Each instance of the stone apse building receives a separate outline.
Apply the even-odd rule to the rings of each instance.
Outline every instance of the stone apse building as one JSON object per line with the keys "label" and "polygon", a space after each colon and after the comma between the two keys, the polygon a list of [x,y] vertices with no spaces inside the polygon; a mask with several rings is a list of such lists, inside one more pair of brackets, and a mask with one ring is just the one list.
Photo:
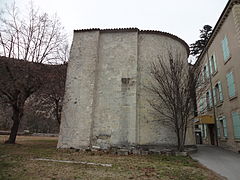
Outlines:
{"label": "stone apse building", "polygon": [[[177,141],[175,133],[173,129],[157,120],[152,109],[147,101],[148,95],[144,88],[144,84],[148,79],[150,62],[156,60],[159,55],[164,56],[168,56],[169,51],[174,55],[180,53],[183,60],[186,60],[189,54],[189,47],[183,40],[171,34],[158,31],[143,31],[136,28],[127,28],[125,29],[97,29],[75,30],[71,49],[67,75],[65,96],[58,144],[58,148],[88,148],[94,146],[98,146],[102,148],[108,148],[112,146],[145,145],[153,145],[166,144],[175,145]],[[195,142],[188,138],[188,145]]]}

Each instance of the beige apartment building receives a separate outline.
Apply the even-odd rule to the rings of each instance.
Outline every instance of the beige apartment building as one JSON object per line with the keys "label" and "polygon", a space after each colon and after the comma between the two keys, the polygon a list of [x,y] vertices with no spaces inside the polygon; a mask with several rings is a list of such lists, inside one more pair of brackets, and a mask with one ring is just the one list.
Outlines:
{"label": "beige apartment building", "polygon": [[205,48],[199,57],[195,65],[201,68],[201,74],[199,80],[199,86],[196,91],[197,95],[198,117],[196,120],[196,133],[198,141],[207,144],[217,145],[240,153],[240,0],[229,0],[214,28],[211,36]]}

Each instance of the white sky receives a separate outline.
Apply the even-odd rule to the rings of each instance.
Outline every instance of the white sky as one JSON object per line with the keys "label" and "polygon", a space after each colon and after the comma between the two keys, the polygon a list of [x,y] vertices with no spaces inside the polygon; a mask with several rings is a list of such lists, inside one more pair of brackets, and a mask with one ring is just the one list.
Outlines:
{"label": "white sky", "polygon": [[[71,40],[73,29],[96,28],[115,28],[136,27],[140,29],[158,30],[168,32],[178,36],[184,40],[189,44],[195,42],[199,37],[199,31],[206,23],[214,27],[228,0],[63,0],[32,0],[36,6],[40,7],[41,10],[51,15],[57,14],[66,30]],[[21,11],[24,12],[24,7],[28,5],[29,0],[15,0],[18,6],[20,6]],[[5,3],[10,3],[14,0],[0,0],[0,8],[2,8]]]}

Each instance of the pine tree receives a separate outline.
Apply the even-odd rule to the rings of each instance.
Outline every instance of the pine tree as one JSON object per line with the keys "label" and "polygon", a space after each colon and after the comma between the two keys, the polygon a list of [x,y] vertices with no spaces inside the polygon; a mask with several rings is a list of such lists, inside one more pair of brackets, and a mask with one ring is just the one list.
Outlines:
{"label": "pine tree", "polygon": [[194,43],[190,44],[190,55],[196,56],[197,57],[199,56],[206,45],[212,33],[212,27],[209,25],[204,25],[202,30],[200,30],[200,39],[198,40]]}

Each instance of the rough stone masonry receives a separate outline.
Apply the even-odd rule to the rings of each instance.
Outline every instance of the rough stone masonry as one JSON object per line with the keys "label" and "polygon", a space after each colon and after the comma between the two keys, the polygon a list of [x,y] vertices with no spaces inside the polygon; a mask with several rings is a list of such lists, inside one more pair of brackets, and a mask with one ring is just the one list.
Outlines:
{"label": "rough stone masonry", "polygon": [[159,145],[164,144],[175,145],[177,140],[173,129],[157,120],[152,109],[147,101],[150,96],[143,87],[149,79],[149,68],[150,62],[155,61],[159,55],[164,56],[168,56],[169,51],[174,55],[181,53],[183,60],[187,59],[189,50],[187,44],[179,38],[171,34],[158,31],[142,31],[136,28],[127,28],[125,29],[97,29],[75,30],[71,49],[67,75],[65,96],[58,144],[58,148],[74,148],[78,149],[85,148],[90,148],[94,145],[104,149],[114,146],[153,145]]}

